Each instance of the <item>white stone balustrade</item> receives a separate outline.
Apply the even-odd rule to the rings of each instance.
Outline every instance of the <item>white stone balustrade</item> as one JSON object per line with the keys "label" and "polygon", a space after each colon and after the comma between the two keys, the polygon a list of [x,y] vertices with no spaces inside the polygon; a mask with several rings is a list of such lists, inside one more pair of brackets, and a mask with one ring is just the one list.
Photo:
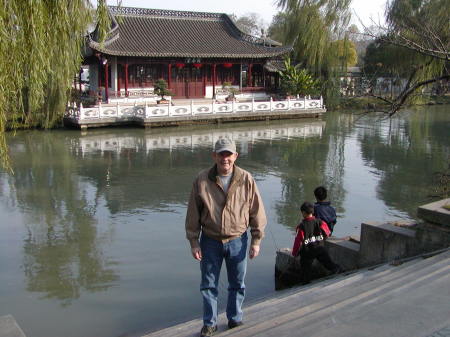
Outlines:
{"label": "white stone balustrade", "polygon": [[148,105],[148,102],[134,102],[134,104],[127,102],[111,104],[100,104],[94,107],[84,108],[81,103],[78,107],[71,102],[66,109],[65,117],[81,120],[98,119],[109,119],[114,118],[121,119],[134,117],[135,118],[150,119],[164,117],[169,117],[192,116],[210,114],[223,114],[244,113],[257,112],[303,110],[314,110],[324,108],[322,96],[318,99],[305,98],[296,99],[290,99],[282,101],[274,101],[271,99],[267,101],[257,101],[253,100],[243,102],[235,101],[223,103],[219,103],[212,101],[211,103],[197,102],[193,100],[189,104],[181,105],[164,104],[154,105]]}

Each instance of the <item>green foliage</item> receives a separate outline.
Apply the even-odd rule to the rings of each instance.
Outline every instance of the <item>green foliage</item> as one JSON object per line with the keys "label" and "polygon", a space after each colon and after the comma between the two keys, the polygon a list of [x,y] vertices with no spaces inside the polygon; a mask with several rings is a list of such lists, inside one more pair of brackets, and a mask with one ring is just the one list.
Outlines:
{"label": "green foliage", "polygon": [[228,92],[229,92],[229,98],[233,98],[240,93],[239,89],[233,87],[231,82],[224,82],[222,85],[222,89]]}
{"label": "green foliage", "polygon": [[417,92],[425,86],[433,83],[450,79],[448,64],[450,57],[449,49],[450,45],[450,11],[446,10],[449,4],[448,0],[393,0],[388,3],[386,14],[387,27],[379,27],[381,33],[370,33],[378,39],[366,53],[367,66],[366,71],[374,74],[378,71],[401,76],[407,80],[406,86],[398,96],[389,101],[391,105],[390,115],[394,114],[405,104],[411,101]]}
{"label": "green foliage", "polygon": [[450,21],[449,0],[393,0],[388,3],[386,20],[388,25],[386,35],[390,42],[414,50],[419,53],[443,60],[449,61],[450,27]]}
{"label": "green foliage", "polygon": [[343,68],[347,67],[347,62],[342,63],[343,53],[339,54],[338,49],[333,45],[333,41],[344,39],[349,22],[350,16],[349,6],[352,0],[278,0],[277,3],[282,12],[277,14],[269,30],[272,38],[286,44],[293,45],[292,59],[319,79],[322,84],[321,92],[325,97],[328,106],[332,106],[339,97],[339,83],[337,79]]}
{"label": "green foliage", "polygon": [[284,70],[280,71],[281,87],[283,92],[287,95],[300,95],[304,96],[306,95],[317,94],[319,85],[317,80],[313,79],[306,69],[302,69],[300,63],[294,66],[291,62],[291,58],[287,58],[284,62]]}
{"label": "green foliage", "polygon": [[349,67],[355,66],[357,62],[358,58],[355,46],[353,42],[345,38],[331,42],[330,46],[336,52],[335,66],[344,68]]}
{"label": "green foliage", "polygon": [[155,81],[154,86],[154,93],[164,99],[164,96],[170,96],[172,95],[171,91],[168,90],[168,86],[167,82],[163,79],[162,78]]}
{"label": "green foliage", "polygon": [[[78,73],[82,60],[82,49],[88,25],[93,21],[93,9],[89,0],[60,0],[56,1],[38,0],[31,1],[15,0],[0,0],[0,146],[0,153],[3,166],[10,169],[8,158],[7,147],[4,134],[6,130],[26,126],[30,128],[50,128],[56,125],[61,121],[69,95],[74,76]],[[105,0],[98,0],[100,11],[98,15],[102,22],[108,22],[104,19],[107,15]]]}
{"label": "green foliage", "polygon": [[366,75],[373,76],[407,76],[414,65],[418,63],[417,57],[421,57],[421,56],[407,49],[383,42],[378,39],[368,45],[364,59],[364,71]]}
{"label": "green foliage", "polygon": [[350,19],[350,14],[349,10],[350,0],[278,0],[277,3],[284,11],[284,15],[281,16],[282,22],[277,24],[284,26],[277,29],[285,35],[280,41],[293,45],[294,49],[293,56],[295,60],[304,64],[312,73],[323,76],[329,76],[331,68],[335,66],[338,54],[332,44],[333,41],[343,38]]}
{"label": "green foliage", "polygon": [[276,41],[278,41],[285,45],[289,43],[287,39],[288,38],[287,33],[287,26],[286,24],[288,15],[287,13],[283,11],[279,11],[273,18],[271,23],[268,29],[268,36],[272,39]]}

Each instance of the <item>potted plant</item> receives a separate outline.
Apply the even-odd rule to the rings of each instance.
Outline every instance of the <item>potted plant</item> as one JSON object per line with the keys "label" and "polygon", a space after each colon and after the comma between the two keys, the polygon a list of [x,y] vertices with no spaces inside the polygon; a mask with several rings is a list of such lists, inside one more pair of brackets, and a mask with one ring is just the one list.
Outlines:
{"label": "potted plant", "polygon": [[228,92],[228,96],[224,99],[226,99],[226,101],[231,101],[236,100],[236,94],[237,96],[240,92],[240,91],[232,86],[231,82],[224,82],[222,86],[223,90],[226,92]]}
{"label": "potted plant", "polygon": [[154,93],[157,95],[161,97],[162,98],[156,102],[159,104],[164,103],[168,104],[169,102],[169,100],[165,99],[165,96],[172,96],[172,92],[166,88],[168,88],[168,86],[167,82],[163,79],[158,79],[154,84]]}

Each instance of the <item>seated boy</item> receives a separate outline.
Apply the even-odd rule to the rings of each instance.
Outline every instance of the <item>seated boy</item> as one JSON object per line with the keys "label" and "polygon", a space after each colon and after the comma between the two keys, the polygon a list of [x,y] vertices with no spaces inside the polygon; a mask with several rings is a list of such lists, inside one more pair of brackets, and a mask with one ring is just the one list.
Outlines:
{"label": "seated boy", "polygon": [[332,234],[334,227],[336,223],[336,212],[334,208],[329,201],[325,201],[327,198],[327,191],[325,187],[319,186],[313,191],[317,201],[314,205],[314,216],[326,222],[330,231],[330,235]]}
{"label": "seated boy", "polygon": [[292,251],[292,255],[295,256],[300,255],[300,264],[302,276],[302,283],[306,284],[310,282],[311,276],[311,267],[315,258],[333,273],[337,273],[341,271],[340,267],[332,261],[327,251],[323,246],[322,241],[331,234],[327,225],[324,221],[317,219],[313,216],[314,206],[308,202],[304,202],[301,206],[301,211],[303,219],[297,227],[297,232]]}

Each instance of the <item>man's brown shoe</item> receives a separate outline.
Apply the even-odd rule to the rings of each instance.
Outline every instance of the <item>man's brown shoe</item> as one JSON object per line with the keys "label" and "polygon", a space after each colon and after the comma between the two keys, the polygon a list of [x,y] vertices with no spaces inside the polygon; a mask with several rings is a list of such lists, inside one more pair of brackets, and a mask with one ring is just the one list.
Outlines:
{"label": "man's brown shoe", "polygon": [[204,325],[201,330],[200,335],[200,337],[209,337],[214,335],[217,331],[217,326],[208,326]]}

